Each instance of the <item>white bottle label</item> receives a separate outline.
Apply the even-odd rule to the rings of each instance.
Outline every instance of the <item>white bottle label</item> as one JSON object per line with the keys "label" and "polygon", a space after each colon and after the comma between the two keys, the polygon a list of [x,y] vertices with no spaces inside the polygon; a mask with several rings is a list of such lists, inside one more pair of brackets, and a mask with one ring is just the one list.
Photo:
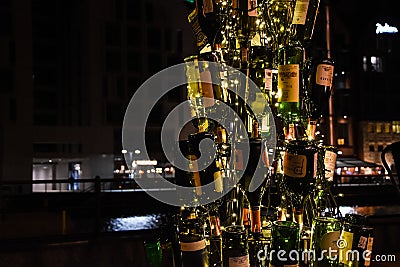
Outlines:
{"label": "white bottle label", "polygon": [[211,76],[211,72],[208,70],[201,72],[200,75],[202,90],[202,95],[204,98],[204,105],[205,107],[209,107],[214,105],[214,97],[212,80]]}
{"label": "white bottle label", "polygon": [[336,162],[337,154],[334,152],[327,150],[325,153],[324,161],[325,171],[325,178],[330,181],[333,181],[334,174]]}
{"label": "white bottle label", "polygon": [[284,157],[284,161],[283,166],[284,174],[290,176],[290,177],[301,178],[305,177],[307,168],[307,159],[305,155],[297,155],[290,153],[286,152]]}
{"label": "white bottle label", "polygon": [[306,18],[309,4],[309,0],[296,0],[296,3],[293,17],[292,24],[299,24],[304,25],[306,21]]}
{"label": "white bottle label", "polygon": [[331,87],[332,85],[333,76],[334,72],[334,66],[327,64],[320,64],[317,66],[316,75],[316,81],[315,79],[316,84],[324,86],[328,86]]}
{"label": "white bottle label", "polygon": [[272,90],[272,86],[273,76],[272,69],[265,69],[265,85],[264,89],[266,94],[269,94]]}
{"label": "white bottle label", "polygon": [[249,267],[250,265],[249,259],[249,255],[244,255],[246,256],[236,257],[230,257],[229,260],[229,266],[227,267]]}
{"label": "white bottle label", "polygon": [[299,64],[289,64],[283,65],[278,66],[278,102],[299,102],[299,83],[300,79],[299,74]]}
{"label": "white bottle label", "polygon": [[204,249],[206,246],[206,242],[204,239],[196,242],[191,242],[185,243],[187,242],[182,242],[180,243],[181,251],[198,251]]}

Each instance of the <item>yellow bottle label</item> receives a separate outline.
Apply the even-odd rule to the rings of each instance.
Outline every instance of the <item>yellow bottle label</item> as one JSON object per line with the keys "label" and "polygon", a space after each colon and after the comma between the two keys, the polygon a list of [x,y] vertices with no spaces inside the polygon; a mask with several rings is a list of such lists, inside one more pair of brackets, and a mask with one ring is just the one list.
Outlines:
{"label": "yellow bottle label", "polygon": [[290,64],[286,65],[282,65],[278,66],[278,102],[299,102],[299,64]]}
{"label": "yellow bottle label", "polygon": [[354,255],[351,252],[352,247],[353,237],[354,234],[346,231],[343,231],[341,234],[339,242],[338,240],[339,254],[339,262],[344,264],[348,265],[350,261]]}
{"label": "yellow bottle label", "polygon": [[306,18],[309,4],[309,0],[296,0],[296,2],[292,24],[299,24],[304,25],[306,21]]}

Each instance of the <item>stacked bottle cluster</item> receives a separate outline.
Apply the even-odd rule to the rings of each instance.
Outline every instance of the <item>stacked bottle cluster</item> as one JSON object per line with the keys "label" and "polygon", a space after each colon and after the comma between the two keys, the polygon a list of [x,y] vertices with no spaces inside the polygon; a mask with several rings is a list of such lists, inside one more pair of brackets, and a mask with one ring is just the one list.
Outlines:
{"label": "stacked bottle cluster", "polygon": [[[198,53],[185,58],[187,85],[187,98],[190,103],[190,111],[196,131],[179,144],[182,152],[189,161],[188,171],[176,171],[177,185],[193,188],[194,194],[192,207],[183,207],[176,223],[176,243],[180,253],[175,253],[176,266],[269,266],[273,267],[294,266],[356,266],[368,266],[369,260],[349,260],[339,253],[356,250],[362,252],[372,249],[372,229],[364,226],[365,221],[352,214],[342,217],[330,189],[333,179],[337,154],[337,148],[326,143],[322,124],[326,119],[328,101],[331,94],[334,66],[330,57],[316,60],[307,56],[306,52],[311,42],[321,0],[196,0],[188,18],[194,32]],[[201,186],[214,182],[213,192],[220,195],[220,199],[205,205],[195,205],[203,198],[208,198]],[[204,155],[199,148],[203,140],[212,140],[216,155]],[[277,185],[280,204],[276,207],[271,207],[269,190],[272,183]],[[337,248],[338,257],[317,255],[323,250]],[[211,163],[204,167],[197,160],[201,157],[210,157]],[[259,178],[256,188],[252,188],[255,175]],[[225,116],[232,109],[237,117]],[[315,251],[317,259],[304,252]],[[250,148],[247,162],[245,156],[246,146]],[[250,90],[254,85],[260,90]]]}

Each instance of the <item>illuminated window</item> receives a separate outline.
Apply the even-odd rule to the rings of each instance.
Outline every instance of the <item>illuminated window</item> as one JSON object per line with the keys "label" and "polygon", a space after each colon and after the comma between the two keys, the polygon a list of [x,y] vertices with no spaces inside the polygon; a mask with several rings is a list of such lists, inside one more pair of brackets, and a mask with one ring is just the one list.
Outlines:
{"label": "illuminated window", "polygon": [[386,133],[390,133],[390,123],[385,123],[384,126],[384,132]]}
{"label": "illuminated window", "polygon": [[393,121],[392,124],[392,132],[395,133],[399,134],[400,132],[400,121]]}
{"label": "illuminated window", "polygon": [[367,128],[368,133],[373,133],[374,131],[374,124],[372,123],[368,123]]}
{"label": "illuminated window", "polygon": [[369,57],[365,56],[363,58],[363,70],[366,71],[383,72],[382,59],[382,58],[374,56]]}
{"label": "illuminated window", "polygon": [[381,133],[382,131],[382,123],[377,123],[376,126],[376,133]]}
{"label": "illuminated window", "polygon": [[344,145],[345,141],[345,139],[343,138],[338,138],[337,140],[337,144],[340,145]]}

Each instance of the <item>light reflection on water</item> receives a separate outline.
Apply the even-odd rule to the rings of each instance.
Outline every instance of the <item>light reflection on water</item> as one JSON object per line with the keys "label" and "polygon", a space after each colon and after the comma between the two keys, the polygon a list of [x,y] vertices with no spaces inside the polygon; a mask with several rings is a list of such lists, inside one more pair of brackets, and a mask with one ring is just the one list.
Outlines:
{"label": "light reflection on water", "polygon": [[161,214],[149,214],[147,215],[137,216],[121,217],[115,218],[111,218],[106,222],[105,227],[105,231],[108,232],[120,231],[141,230],[154,229],[158,228],[161,224]]}

